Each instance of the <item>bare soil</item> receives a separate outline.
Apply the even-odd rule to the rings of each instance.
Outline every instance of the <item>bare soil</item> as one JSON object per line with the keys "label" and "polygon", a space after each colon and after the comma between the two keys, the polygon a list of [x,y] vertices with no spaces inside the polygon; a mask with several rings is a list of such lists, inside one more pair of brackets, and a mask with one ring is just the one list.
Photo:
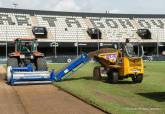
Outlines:
{"label": "bare soil", "polygon": [[0,114],[103,114],[105,113],[91,106],[76,98],[69,94],[64,92],[50,84],[51,85],[29,85],[13,86],[7,85],[4,78],[5,73],[5,69],[2,67],[0,67],[0,77],[4,77],[3,78],[0,78]]}

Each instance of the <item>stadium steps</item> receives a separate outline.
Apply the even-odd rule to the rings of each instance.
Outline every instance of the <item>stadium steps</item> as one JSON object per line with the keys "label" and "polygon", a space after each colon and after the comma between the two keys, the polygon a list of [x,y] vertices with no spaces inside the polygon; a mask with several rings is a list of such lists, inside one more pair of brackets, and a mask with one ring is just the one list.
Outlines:
{"label": "stadium steps", "polygon": [[91,22],[89,21],[91,20],[87,18],[85,19],[84,20],[88,28],[93,28],[93,26]]}
{"label": "stadium steps", "polygon": [[108,37],[106,30],[105,32],[105,30],[101,30],[102,32],[102,39],[104,40],[108,40],[107,36]]}
{"label": "stadium steps", "polygon": [[50,30],[46,30],[48,31],[48,38],[50,39],[54,39],[54,36],[57,36],[55,35],[53,35],[51,31]]}
{"label": "stadium steps", "polygon": [[27,28],[26,31],[27,29],[28,37],[30,38],[34,38],[34,36],[32,32],[31,28]]}
{"label": "stadium steps", "polygon": [[31,16],[32,26],[38,26],[39,25],[36,17],[35,16]]}

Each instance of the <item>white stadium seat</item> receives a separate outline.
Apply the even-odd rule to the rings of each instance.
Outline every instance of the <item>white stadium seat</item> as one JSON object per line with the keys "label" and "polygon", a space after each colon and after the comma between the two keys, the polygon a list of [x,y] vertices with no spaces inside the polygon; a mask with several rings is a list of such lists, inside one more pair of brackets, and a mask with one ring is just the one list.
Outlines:
{"label": "white stadium seat", "polygon": [[[97,42],[97,40],[95,40],[91,39],[87,33],[87,29],[90,28],[95,28],[93,27],[99,28],[102,33],[102,39],[98,40],[101,42],[124,42],[126,38],[132,39],[131,40],[131,41],[136,42],[138,41],[143,42],[165,42],[165,29],[164,25],[165,21],[165,18],[156,17],[152,18],[148,17],[147,18],[139,17],[132,17],[132,18],[124,16],[124,17],[115,16],[111,17],[111,15],[104,16],[100,17],[90,15],[90,14],[86,16],[70,16],[66,15],[52,14],[50,12],[50,15],[45,13],[33,14],[34,15],[26,13],[26,15],[24,12],[20,13],[14,12],[15,13],[10,12],[0,11],[0,35],[1,41],[12,41],[16,38],[33,37],[31,31],[31,30],[33,26],[37,26],[46,27],[48,32],[48,38],[46,39],[42,39],[39,41],[51,41],[55,40],[58,42],[73,42],[77,41],[82,42]],[[151,31],[152,35],[150,40],[141,39],[136,33],[137,29],[144,29],[142,28],[148,29]]]}

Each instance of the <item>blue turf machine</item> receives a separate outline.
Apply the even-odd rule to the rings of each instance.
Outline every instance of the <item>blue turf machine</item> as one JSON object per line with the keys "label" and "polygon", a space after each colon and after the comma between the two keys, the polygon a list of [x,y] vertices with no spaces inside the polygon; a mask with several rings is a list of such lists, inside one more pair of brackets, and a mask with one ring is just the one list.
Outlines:
{"label": "blue turf machine", "polygon": [[7,71],[7,79],[8,83],[12,85],[25,84],[35,84],[52,83],[54,81],[59,81],[70,72],[72,72],[79,69],[83,65],[89,61],[89,58],[87,54],[84,53],[82,54],[70,63],[63,68],[57,72],[56,73],[53,69],[51,72],[47,71],[34,71],[33,69],[33,65],[31,64],[29,64],[25,67],[14,67],[8,66]]}

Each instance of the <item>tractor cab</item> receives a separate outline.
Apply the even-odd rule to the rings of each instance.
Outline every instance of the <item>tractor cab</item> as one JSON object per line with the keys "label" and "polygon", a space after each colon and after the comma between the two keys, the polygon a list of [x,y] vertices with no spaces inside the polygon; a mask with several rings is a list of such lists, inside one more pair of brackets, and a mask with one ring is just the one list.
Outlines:
{"label": "tractor cab", "polygon": [[31,52],[36,52],[37,50],[37,46],[38,44],[36,39],[16,39],[15,42],[15,48],[16,50],[14,51],[19,52],[24,54],[33,53]]}

